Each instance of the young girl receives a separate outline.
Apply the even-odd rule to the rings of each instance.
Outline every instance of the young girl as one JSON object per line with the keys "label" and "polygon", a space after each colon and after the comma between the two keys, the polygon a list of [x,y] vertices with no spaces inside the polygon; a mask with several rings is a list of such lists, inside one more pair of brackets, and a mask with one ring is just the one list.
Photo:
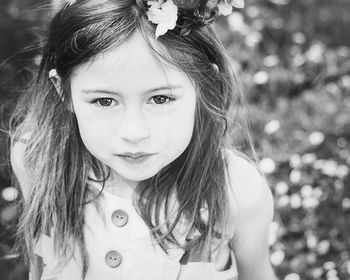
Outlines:
{"label": "young girl", "polygon": [[273,214],[272,195],[263,177],[251,163],[233,149],[232,141],[234,124],[241,125],[233,116],[241,102],[238,84],[230,69],[228,57],[209,24],[220,13],[227,13],[238,3],[231,1],[182,1],[102,0],[78,0],[67,3],[52,19],[37,78],[32,87],[19,103],[13,117],[11,163],[23,194],[23,207],[18,229],[18,235],[30,263],[30,279],[105,279],[184,279],[238,279],[242,280],[275,279],[269,260],[268,231]]}

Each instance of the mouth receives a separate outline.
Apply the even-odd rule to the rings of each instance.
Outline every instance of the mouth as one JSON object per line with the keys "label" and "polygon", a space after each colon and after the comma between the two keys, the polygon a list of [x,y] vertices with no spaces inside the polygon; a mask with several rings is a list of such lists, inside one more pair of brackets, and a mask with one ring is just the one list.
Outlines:
{"label": "mouth", "polygon": [[139,153],[124,153],[122,154],[118,154],[117,156],[123,161],[129,164],[140,164],[145,162],[155,154]]}
{"label": "mouth", "polygon": [[154,154],[150,154],[142,152],[137,152],[139,153],[126,153],[118,154],[118,156],[124,157],[132,159],[139,159],[145,157],[147,157],[152,155]]}

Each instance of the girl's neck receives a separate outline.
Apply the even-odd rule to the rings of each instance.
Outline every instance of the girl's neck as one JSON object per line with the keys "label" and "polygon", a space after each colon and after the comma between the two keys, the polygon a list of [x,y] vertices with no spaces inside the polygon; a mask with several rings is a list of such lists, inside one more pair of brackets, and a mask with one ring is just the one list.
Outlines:
{"label": "girl's neck", "polygon": [[121,198],[129,199],[131,200],[135,189],[137,185],[140,182],[136,181],[132,181],[124,178],[112,171],[110,178],[106,181],[105,187],[106,191],[107,191]]}

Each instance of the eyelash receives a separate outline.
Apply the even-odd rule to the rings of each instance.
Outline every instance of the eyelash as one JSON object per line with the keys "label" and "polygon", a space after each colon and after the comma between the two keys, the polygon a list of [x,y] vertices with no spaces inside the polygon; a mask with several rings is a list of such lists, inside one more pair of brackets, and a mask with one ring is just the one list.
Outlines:
{"label": "eyelash", "polygon": [[[153,104],[160,105],[165,105],[170,103],[171,102],[175,101],[176,99],[172,97],[164,95],[157,95],[150,98],[152,99],[156,97],[162,97],[167,99],[168,100],[164,103],[159,104],[155,103]],[[91,101],[91,103],[92,103],[100,107],[107,108],[112,106],[103,106],[100,104],[98,104],[99,101],[104,100],[112,100],[116,101],[112,98],[104,97],[106,98],[97,98]]]}

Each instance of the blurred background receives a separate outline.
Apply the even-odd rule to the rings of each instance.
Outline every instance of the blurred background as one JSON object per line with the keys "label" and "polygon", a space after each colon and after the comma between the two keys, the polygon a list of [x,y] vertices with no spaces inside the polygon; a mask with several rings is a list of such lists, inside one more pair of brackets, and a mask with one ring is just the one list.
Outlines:
{"label": "blurred background", "polygon": [[[261,167],[269,179],[274,196],[276,212],[270,235],[271,261],[279,278],[284,280],[317,279],[350,279],[350,131],[350,0],[246,0],[246,8],[227,17],[219,18],[214,26],[233,60],[241,73],[251,118],[251,126],[256,148],[261,161]],[[0,108],[1,120],[4,128],[13,106],[40,60],[40,39],[45,33],[44,27],[50,15],[50,1],[35,0],[1,0],[0,5]],[[0,139],[0,278],[6,280],[27,279],[27,269],[20,260],[15,261],[4,257],[9,254],[14,241],[14,226],[17,215],[15,204],[18,199],[18,191],[11,187],[8,159],[8,139],[1,129]]]}

